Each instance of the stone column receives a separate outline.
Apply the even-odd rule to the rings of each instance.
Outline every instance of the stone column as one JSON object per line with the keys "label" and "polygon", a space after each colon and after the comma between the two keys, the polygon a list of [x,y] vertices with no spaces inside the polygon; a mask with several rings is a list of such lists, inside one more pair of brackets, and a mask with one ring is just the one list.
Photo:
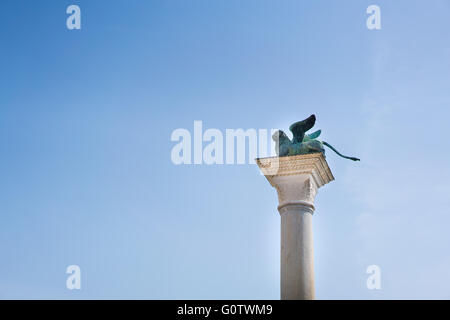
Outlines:
{"label": "stone column", "polygon": [[270,183],[277,190],[279,203],[278,210],[281,216],[281,300],[310,300],[315,298],[313,258],[313,243],[312,216],[314,212],[314,199],[318,189],[334,179],[323,154],[319,153],[282,157],[261,158],[256,160],[259,167]]}

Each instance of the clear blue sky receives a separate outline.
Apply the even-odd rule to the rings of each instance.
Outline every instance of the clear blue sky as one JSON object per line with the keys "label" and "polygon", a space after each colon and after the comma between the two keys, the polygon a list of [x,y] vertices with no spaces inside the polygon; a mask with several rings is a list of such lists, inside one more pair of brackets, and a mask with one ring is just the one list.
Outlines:
{"label": "clear blue sky", "polygon": [[[394,298],[450,298],[450,141],[450,3],[446,0],[418,1],[265,1],[261,0],[119,1],[45,1],[1,0],[0,5],[0,298],[51,298],[242,299],[279,299],[279,249],[280,226],[276,194],[254,165],[176,166],[170,160],[172,130],[180,127],[192,130],[193,120],[202,120],[205,128],[280,128],[286,130],[290,123],[315,113],[324,138],[343,152],[363,159],[358,164],[329,153],[327,159],[337,180],[319,190],[314,218],[315,264],[317,298],[389,299]],[[382,30],[370,31],[366,28],[366,8],[373,3],[381,6]],[[82,12],[82,29],[70,31],[66,28],[66,7],[78,3]],[[366,288],[366,267],[373,264],[380,265],[382,290],[372,292]],[[78,264],[82,271],[82,290],[66,290],[67,265]]]}

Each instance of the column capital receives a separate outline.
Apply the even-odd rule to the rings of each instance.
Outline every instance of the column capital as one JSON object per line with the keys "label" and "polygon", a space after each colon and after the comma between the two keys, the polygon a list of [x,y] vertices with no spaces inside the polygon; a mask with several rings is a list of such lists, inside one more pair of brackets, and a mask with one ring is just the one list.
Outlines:
{"label": "column capital", "polygon": [[272,157],[255,159],[257,164],[271,185],[277,190],[279,202],[278,209],[281,215],[283,208],[289,206],[303,206],[312,213],[314,210],[314,199],[318,189],[322,186],[334,180],[333,175],[322,153],[311,154],[281,157]]}

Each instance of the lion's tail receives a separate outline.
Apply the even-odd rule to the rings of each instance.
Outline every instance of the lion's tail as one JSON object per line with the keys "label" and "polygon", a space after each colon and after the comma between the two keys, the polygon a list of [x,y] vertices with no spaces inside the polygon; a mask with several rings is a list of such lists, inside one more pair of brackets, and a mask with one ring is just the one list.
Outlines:
{"label": "lion's tail", "polygon": [[345,156],[340,153],[332,146],[331,145],[324,141],[322,141],[324,145],[325,145],[331,149],[340,156],[347,159],[354,161],[360,161],[360,159],[353,157],[349,157]]}

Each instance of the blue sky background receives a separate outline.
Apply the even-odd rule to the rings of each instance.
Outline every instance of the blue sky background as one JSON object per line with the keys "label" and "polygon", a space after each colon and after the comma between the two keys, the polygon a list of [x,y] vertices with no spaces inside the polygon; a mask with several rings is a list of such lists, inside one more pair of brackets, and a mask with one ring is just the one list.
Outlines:
{"label": "blue sky background", "polygon": [[[445,0],[419,1],[267,1],[263,0],[117,1],[37,1],[1,0],[0,5],[0,298],[33,298],[258,299],[279,299],[279,274],[280,226],[276,193],[254,165],[174,166],[170,158],[172,130],[179,128],[193,129],[193,120],[202,120],[205,129],[287,128],[293,122],[315,113],[324,138],[344,153],[360,157],[361,163],[346,161],[329,152],[327,159],[337,180],[319,190],[314,218],[316,291],[318,299],[355,299],[450,298],[450,168],[450,111],[450,3]],[[366,27],[366,8],[373,3],[381,6],[382,30],[370,32]],[[82,291],[66,289],[66,266],[78,264],[82,271]],[[82,12],[82,29],[71,31],[66,28],[66,7],[78,3]],[[374,263],[382,268],[381,290],[367,290],[365,269]]]}

